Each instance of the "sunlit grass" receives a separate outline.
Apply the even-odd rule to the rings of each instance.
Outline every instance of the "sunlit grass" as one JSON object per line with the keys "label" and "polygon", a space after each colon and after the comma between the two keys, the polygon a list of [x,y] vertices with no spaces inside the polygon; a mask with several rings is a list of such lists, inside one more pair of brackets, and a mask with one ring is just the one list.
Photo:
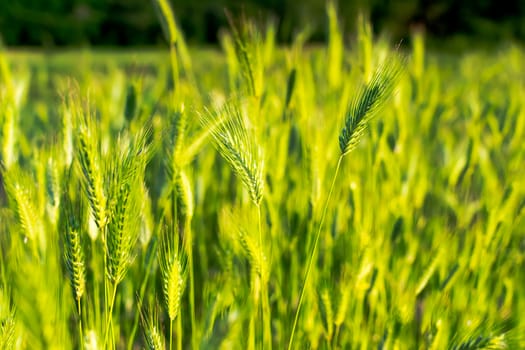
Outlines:
{"label": "sunlit grass", "polygon": [[[223,51],[194,49],[187,52],[180,32],[175,33],[181,47],[164,52],[129,53],[84,51],[47,54],[0,51],[0,349],[192,348],[233,349],[259,348],[384,349],[524,349],[525,279],[525,138],[524,51],[512,44],[491,52],[468,52],[462,56],[445,56],[424,50],[424,35],[416,32],[411,47],[394,49],[383,40],[373,40],[368,22],[361,18],[356,31],[341,32],[334,7],[329,4],[330,34],[327,46],[312,48],[303,45],[306,32],[300,33],[290,47],[275,47],[274,29],[232,19],[235,31],[220,38]],[[177,25],[166,23],[169,36]]]}

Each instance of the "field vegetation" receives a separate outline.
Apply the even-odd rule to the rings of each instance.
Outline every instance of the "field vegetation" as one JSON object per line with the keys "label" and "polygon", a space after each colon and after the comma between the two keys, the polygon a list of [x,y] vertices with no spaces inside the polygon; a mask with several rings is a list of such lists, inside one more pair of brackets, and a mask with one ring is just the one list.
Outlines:
{"label": "field vegetation", "polygon": [[357,28],[343,33],[333,4],[326,5],[330,25],[326,46],[305,46],[309,31],[298,32],[291,47],[276,46],[274,25],[230,16],[230,30],[221,36],[221,50],[188,48],[166,1],[156,2],[169,46],[166,52],[72,52],[40,54],[3,50],[0,60],[0,349],[307,349],[525,349],[525,191],[525,50],[510,43],[492,52],[470,51],[458,56],[425,51],[424,34],[417,33],[401,47],[392,46],[386,37],[373,38],[370,24],[362,17]]}

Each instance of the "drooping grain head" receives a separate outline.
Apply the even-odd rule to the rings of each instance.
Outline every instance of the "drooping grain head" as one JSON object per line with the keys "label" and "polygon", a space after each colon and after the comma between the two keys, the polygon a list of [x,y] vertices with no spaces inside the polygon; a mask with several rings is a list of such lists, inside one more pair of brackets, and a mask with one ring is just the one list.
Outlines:
{"label": "drooping grain head", "polygon": [[263,179],[264,171],[264,158],[262,148],[258,142],[255,131],[251,125],[245,111],[238,100],[230,100],[221,107],[218,107],[215,111],[204,114],[201,119],[203,127],[210,129],[217,149],[221,155],[229,164],[232,169],[246,186],[252,200],[256,205],[260,204],[263,194],[264,183]]}
{"label": "drooping grain head", "polygon": [[342,156],[350,153],[357,145],[362,137],[370,122],[378,113],[385,104],[388,99],[392,97],[394,91],[402,71],[402,67],[400,59],[396,56],[393,56],[378,66],[369,83],[362,86],[358,91],[349,106],[346,113],[344,124],[339,137],[339,143]]}

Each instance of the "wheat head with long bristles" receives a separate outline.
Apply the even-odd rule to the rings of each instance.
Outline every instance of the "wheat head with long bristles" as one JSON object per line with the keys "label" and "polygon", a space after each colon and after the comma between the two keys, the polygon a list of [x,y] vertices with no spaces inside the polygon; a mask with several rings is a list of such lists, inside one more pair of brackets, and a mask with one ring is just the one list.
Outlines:
{"label": "wheat head with long bristles", "polygon": [[263,196],[263,192],[264,184],[263,180],[264,168],[264,158],[262,148],[257,142],[257,138],[253,126],[249,125],[249,121],[241,105],[240,101],[232,99],[214,111],[209,111],[202,116],[201,121],[204,127],[210,130],[216,147],[221,155],[229,164],[233,170],[245,185],[250,195],[252,201],[257,205],[259,205]]}
{"label": "wheat head with long bristles", "polygon": [[390,59],[380,64],[374,73],[369,83],[362,86],[350,104],[346,113],[344,124],[339,137],[339,144],[342,155],[348,154],[357,146],[370,122],[377,114],[391,96],[402,71],[402,66],[399,58],[394,56]]}

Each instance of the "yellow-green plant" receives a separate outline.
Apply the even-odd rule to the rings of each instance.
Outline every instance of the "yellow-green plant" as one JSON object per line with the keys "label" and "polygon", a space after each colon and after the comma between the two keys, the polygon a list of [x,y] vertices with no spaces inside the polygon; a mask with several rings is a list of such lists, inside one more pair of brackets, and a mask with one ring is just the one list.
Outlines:
{"label": "yellow-green plant", "polygon": [[231,28],[220,35],[223,50],[186,46],[175,18],[177,4],[155,1],[170,47],[165,51],[126,52],[89,49],[48,54],[5,49],[0,52],[0,349],[134,349],[138,348],[219,349],[255,348],[332,349],[434,349],[525,348],[523,336],[525,307],[523,258],[525,185],[522,180],[525,136],[524,49],[510,42],[487,52],[470,47],[461,56],[429,50],[420,31],[393,51],[383,34],[377,41],[366,16],[357,17],[355,32],[344,30],[336,2],[327,2],[327,41],[310,45],[309,28],[301,29],[290,46],[279,42],[275,21],[263,29],[251,19],[231,17]]}

